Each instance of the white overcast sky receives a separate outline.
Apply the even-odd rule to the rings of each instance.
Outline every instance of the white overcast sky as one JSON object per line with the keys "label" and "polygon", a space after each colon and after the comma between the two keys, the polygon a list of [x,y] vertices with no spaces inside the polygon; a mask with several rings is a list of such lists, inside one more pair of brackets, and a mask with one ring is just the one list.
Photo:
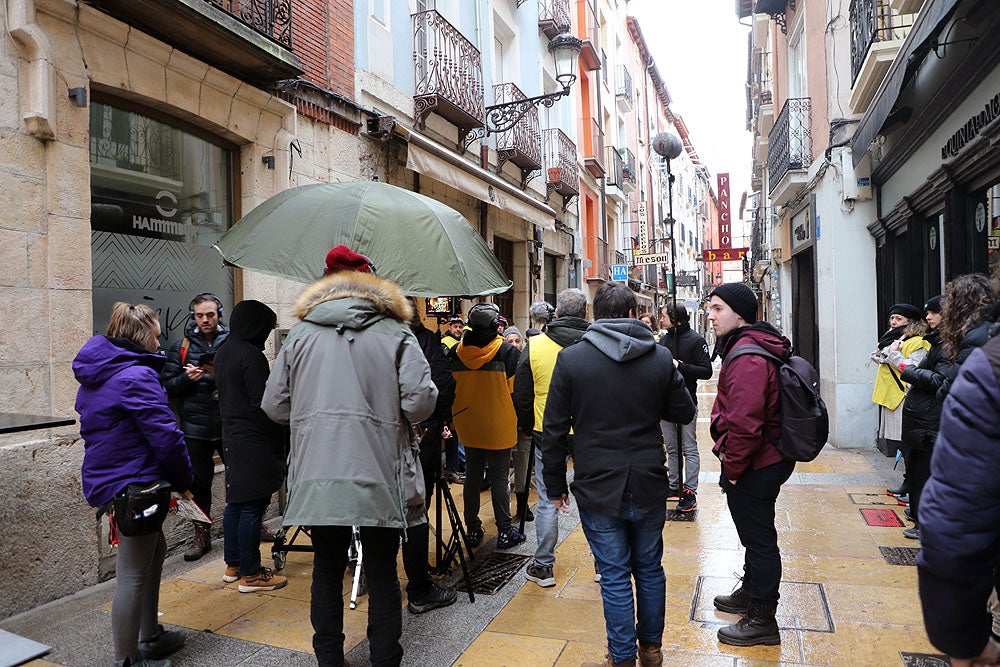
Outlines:
{"label": "white overcast sky", "polygon": [[628,13],[637,18],[644,37],[672,99],[671,110],[683,117],[696,150],[711,173],[714,187],[716,174],[730,172],[732,181],[731,205],[737,215],[741,192],[749,188],[752,137],[746,130],[746,105],[747,35],[750,27],[739,24],[733,0],[629,0],[627,7]]}

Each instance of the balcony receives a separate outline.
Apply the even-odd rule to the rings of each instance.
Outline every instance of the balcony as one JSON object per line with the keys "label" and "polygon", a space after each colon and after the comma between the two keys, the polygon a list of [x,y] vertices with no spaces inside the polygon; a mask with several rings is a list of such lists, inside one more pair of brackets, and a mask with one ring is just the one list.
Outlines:
{"label": "balcony", "polygon": [[852,90],[850,104],[852,112],[861,114],[866,111],[912,25],[912,15],[899,15],[894,12],[888,0],[852,0],[850,7]]}
{"label": "balcony", "polygon": [[100,11],[154,36],[166,43],[179,49],[244,81],[259,85],[267,85],[283,79],[295,79],[303,73],[302,63],[292,52],[292,15],[296,2],[292,0],[83,0]]}
{"label": "balcony", "polygon": [[781,206],[794,197],[807,181],[807,173],[812,160],[811,127],[811,98],[790,98],[785,103],[768,137],[768,155],[767,159],[770,196],[773,206]]}
{"label": "balcony", "polygon": [[602,178],[606,175],[603,132],[597,119],[585,117],[582,121],[584,141],[582,149],[584,160],[584,165],[594,178]]}
{"label": "balcony", "polygon": [[576,33],[579,38],[584,40],[580,57],[584,67],[588,71],[593,71],[601,68],[601,53],[599,41],[599,27],[596,9],[592,0],[577,0],[577,11],[578,29]]}
{"label": "balcony", "polygon": [[611,275],[609,250],[607,241],[598,237],[588,237],[585,242],[587,254],[586,258],[591,260],[591,266],[586,269],[586,279],[589,281],[605,281],[610,279]]}
{"label": "balcony", "polygon": [[917,14],[924,4],[924,0],[891,0],[891,4],[896,13],[901,15],[906,14]]}
{"label": "balcony", "polygon": [[484,86],[480,51],[435,9],[412,14],[415,82],[414,95],[416,125],[422,129],[432,111],[458,127],[458,147],[464,152],[469,132],[485,125]]}
{"label": "balcony", "polygon": [[609,146],[605,148],[607,156],[606,162],[607,166],[607,171],[605,183],[607,190],[608,196],[623,202],[627,199],[624,190],[624,162],[617,148]]}
{"label": "balcony", "polygon": [[620,149],[624,165],[624,173],[623,175],[626,191],[631,192],[637,187],[637,165],[636,158],[630,149],[625,148]]}
{"label": "balcony", "polygon": [[616,100],[619,110],[623,113],[627,113],[632,112],[634,95],[633,94],[633,82],[630,72],[623,64],[618,67]]}
{"label": "balcony", "polygon": [[579,178],[579,169],[577,161],[577,148],[573,141],[561,130],[554,128],[542,130],[542,148],[543,168],[546,179],[547,196],[553,192],[560,194],[564,200],[564,210],[570,199],[580,193]]}
{"label": "balcony", "polygon": [[568,30],[572,24],[570,0],[539,0],[539,8],[538,27],[550,40],[562,32]]}
{"label": "balcony", "polygon": [[[521,169],[521,185],[522,189],[526,186],[532,172],[541,169],[542,164],[541,137],[537,107],[532,107],[511,129],[496,135],[496,142],[498,157],[497,173],[501,173],[504,164],[509,161]],[[494,98],[496,104],[525,100],[527,96],[513,83],[502,83],[494,86]]]}
{"label": "balcony", "polygon": [[774,123],[773,85],[772,70],[772,54],[768,52],[755,52],[753,59],[753,81],[751,89],[753,112],[754,134],[765,136],[769,133]]}

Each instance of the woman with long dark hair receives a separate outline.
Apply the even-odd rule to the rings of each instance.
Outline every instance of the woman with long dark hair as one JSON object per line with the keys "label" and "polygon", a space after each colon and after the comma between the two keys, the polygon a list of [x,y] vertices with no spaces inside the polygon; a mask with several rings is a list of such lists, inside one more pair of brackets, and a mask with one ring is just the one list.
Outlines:
{"label": "woman with long dark hair", "polygon": [[981,346],[988,340],[990,328],[996,320],[997,297],[989,278],[983,274],[967,274],[956,278],[946,285],[943,304],[941,335],[946,357],[953,363],[948,379],[952,382],[957,377],[960,366],[974,349]]}
{"label": "woman with long dark hair", "polygon": [[[72,363],[79,386],[75,407],[80,416],[80,432],[85,444],[82,472],[83,493],[91,506],[100,508],[119,503],[116,499],[134,485],[148,485],[168,481],[173,490],[187,494],[193,475],[183,435],[179,429],[159,377],[166,359],[157,353],[160,328],[156,312],[147,306],[119,302],[114,305],[106,335],[88,339]],[[146,534],[124,535],[121,525],[131,517],[115,516],[115,524],[119,529],[119,543],[116,564],[116,583],[111,615],[115,667],[170,667],[170,661],[161,659],[181,648],[186,643],[183,633],[165,630],[158,622],[159,584],[167,546],[161,527],[162,513],[159,524]],[[164,512],[166,507],[150,506]]]}

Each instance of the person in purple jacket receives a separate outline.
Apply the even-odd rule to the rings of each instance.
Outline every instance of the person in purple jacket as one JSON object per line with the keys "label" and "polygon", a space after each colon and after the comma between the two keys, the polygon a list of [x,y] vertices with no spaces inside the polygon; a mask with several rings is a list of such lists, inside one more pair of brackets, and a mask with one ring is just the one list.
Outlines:
{"label": "person in purple jacket", "polygon": [[[166,359],[157,354],[160,328],[156,313],[146,305],[114,304],[106,335],[88,339],[71,365],[80,387],[75,404],[85,448],[82,470],[83,493],[91,507],[104,507],[130,484],[152,483],[161,480],[169,481],[173,489],[188,496],[193,474],[183,434],[178,428],[159,377]],[[111,614],[115,667],[170,667],[170,661],[161,659],[184,646],[185,638],[181,632],[168,631],[156,622],[161,571],[167,547],[162,529],[153,534],[130,537],[119,535],[115,591]]]}

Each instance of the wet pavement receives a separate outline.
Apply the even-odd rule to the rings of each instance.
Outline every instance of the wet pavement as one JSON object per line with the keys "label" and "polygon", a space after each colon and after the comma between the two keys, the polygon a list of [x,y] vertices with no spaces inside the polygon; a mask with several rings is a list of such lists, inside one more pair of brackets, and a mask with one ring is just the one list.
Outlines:
{"label": "wet pavement", "polygon": [[[706,382],[700,395],[699,438],[703,460],[697,510],[689,515],[670,514],[664,533],[667,590],[663,664],[693,666],[806,665],[944,665],[923,632],[915,566],[889,564],[893,558],[911,563],[919,544],[902,536],[903,526],[869,526],[863,509],[873,523],[908,523],[885,487],[897,485],[900,475],[877,450],[838,450],[828,446],[815,462],[799,464],[777,501],[777,520],[783,564],[779,618],[781,646],[740,648],[719,644],[716,629],[737,619],[712,608],[712,597],[732,591],[744,556],[718,484],[719,465],[709,452],[708,419],[715,384]],[[477,595],[474,604],[461,592],[455,605],[417,616],[404,612],[404,664],[426,666],[576,666],[587,660],[602,661],[606,649],[599,585],[593,581],[593,563],[575,509],[561,518],[554,587],[544,589],[524,579],[523,568],[495,595]],[[209,555],[192,565],[175,556],[168,560],[161,589],[162,623],[188,630],[188,645],[173,657],[174,665],[313,665],[309,616],[311,553],[289,553],[285,571],[289,586],[269,593],[239,594],[235,584],[224,584],[221,540]],[[111,665],[110,603],[114,582],[109,582],[1,622],[0,628],[54,647],[51,653],[29,665],[102,666]],[[361,596],[357,610],[349,610],[350,576],[345,577],[345,631],[350,665],[367,665],[366,598]],[[494,550],[495,534],[487,493],[481,500],[487,539],[477,552],[477,560]],[[507,553],[532,554],[534,547],[533,524],[528,523],[528,542]],[[462,486],[453,485],[455,500],[461,506]],[[270,545],[264,544],[265,565],[270,563]]]}

